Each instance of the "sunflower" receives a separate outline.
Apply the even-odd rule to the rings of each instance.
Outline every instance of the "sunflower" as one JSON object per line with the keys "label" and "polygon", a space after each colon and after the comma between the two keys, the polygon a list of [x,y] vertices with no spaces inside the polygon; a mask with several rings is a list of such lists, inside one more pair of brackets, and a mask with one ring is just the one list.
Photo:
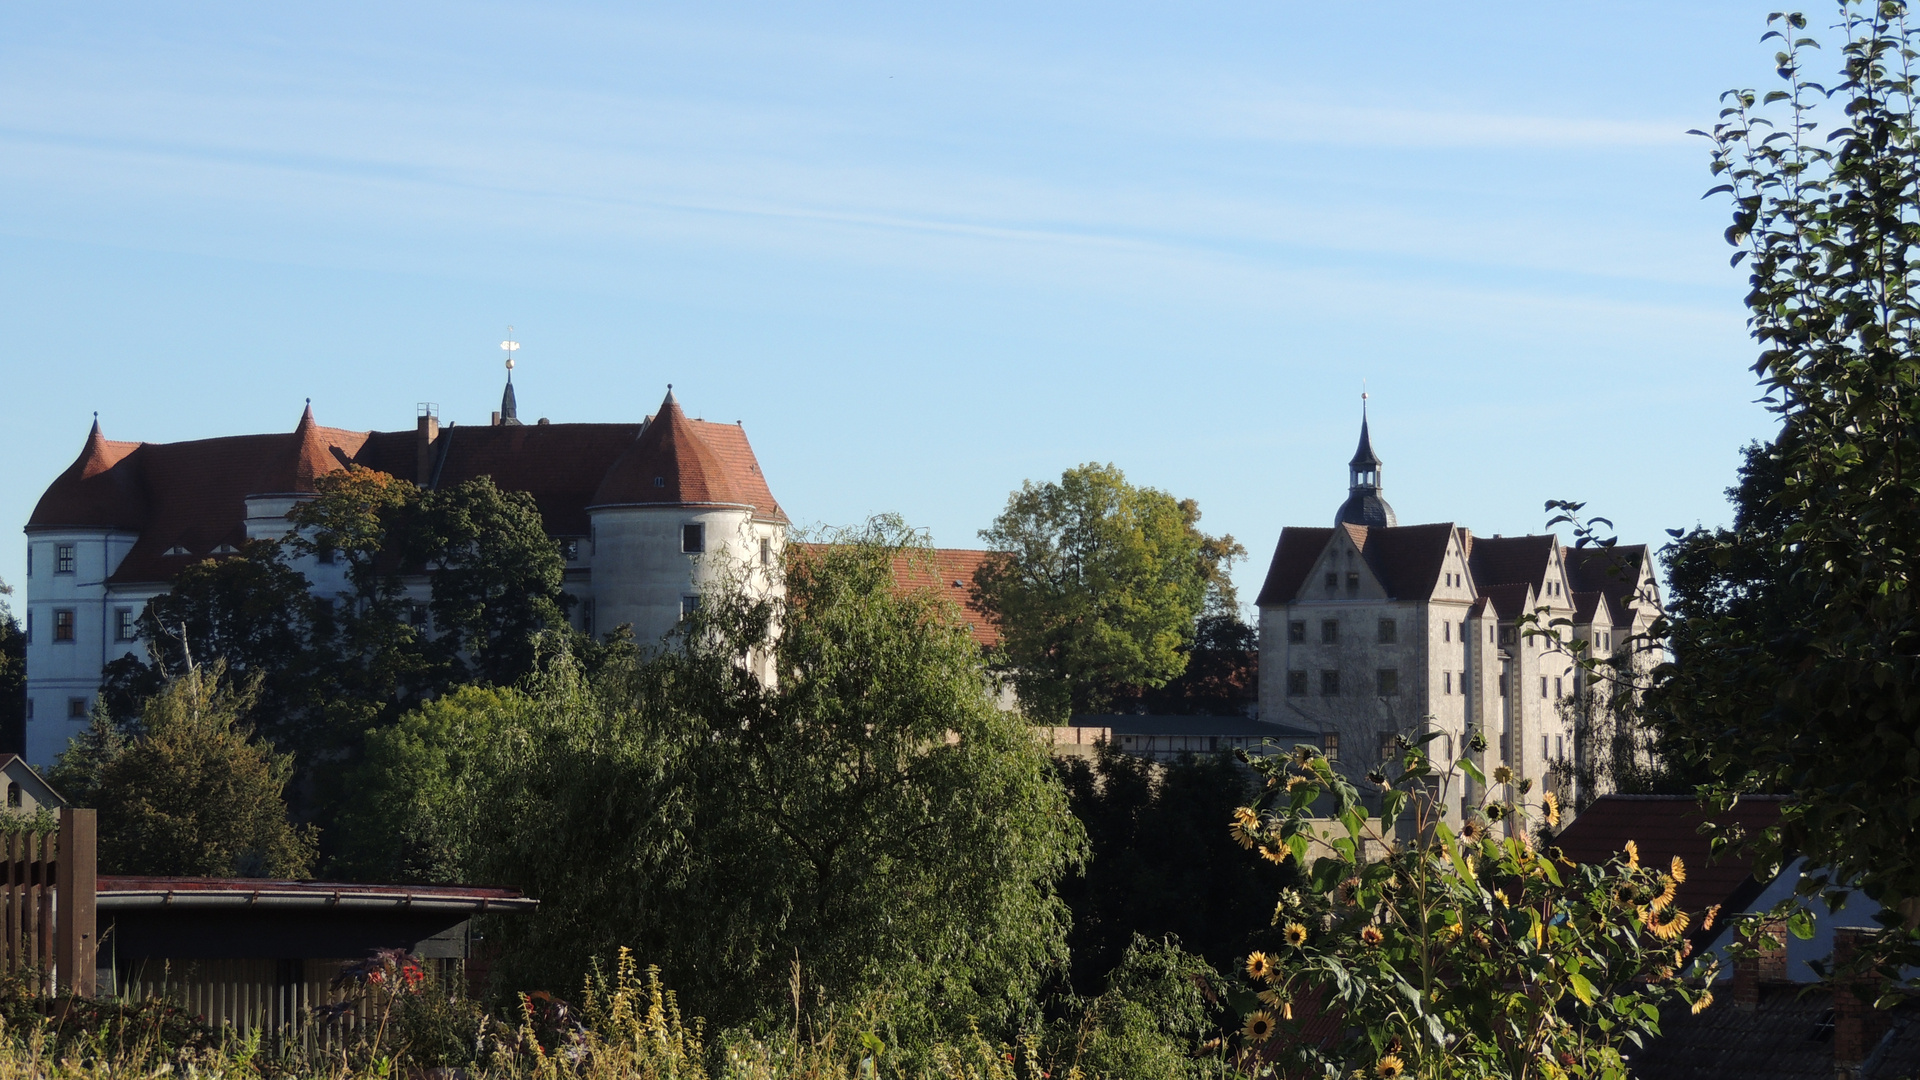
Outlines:
{"label": "sunflower", "polygon": [[1383,1080],[1393,1080],[1403,1075],[1405,1071],[1405,1064],[1399,1056],[1394,1054],[1387,1054],[1380,1059],[1376,1065],[1375,1074]]}
{"label": "sunflower", "polygon": [[1689,921],[1688,916],[1683,912],[1673,910],[1665,921],[1660,921],[1657,916],[1646,920],[1648,928],[1655,936],[1665,941],[1675,941],[1686,931]]}
{"label": "sunflower", "polygon": [[1264,952],[1256,951],[1248,956],[1245,965],[1245,969],[1249,978],[1264,980],[1273,975],[1274,969],[1271,959]]}
{"label": "sunflower", "polygon": [[1233,818],[1236,825],[1248,831],[1256,829],[1259,822],[1258,813],[1251,807],[1242,806],[1233,809]]}
{"label": "sunflower", "polygon": [[1651,911],[1658,912],[1663,911],[1672,904],[1677,894],[1677,884],[1673,878],[1663,875],[1660,879],[1661,891],[1654,896],[1648,903],[1648,907]]}
{"label": "sunflower", "polygon": [[1295,947],[1301,947],[1305,945],[1308,939],[1308,931],[1306,926],[1298,922],[1292,922],[1287,925],[1284,931],[1285,942],[1289,945]]}
{"label": "sunflower", "polygon": [[1257,850],[1261,857],[1275,864],[1284,864],[1291,856],[1292,852],[1286,845],[1276,840],[1271,840],[1259,843]]}
{"label": "sunflower", "polygon": [[1543,814],[1548,828],[1557,828],[1560,822],[1561,812],[1558,798],[1556,794],[1550,791],[1543,793],[1542,804]]}
{"label": "sunflower", "polygon": [[1686,879],[1686,871],[1684,863],[1680,856],[1676,855],[1672,857],[1669,872],[1672,879],[1677,883],[1684,883]]}
{"label": "sunflower", "polygon": [[1495,768],[1492,775],[1493,781],[1497,784],[1503,784],[1510,783],[1513,779],[1512,769],[1504,764]]}
{"label": "sunflower", "polygon": [[1255,1011],[1247,1017],[1243,1030],[1245,1037],[1253,1042],[1262,1043],[1271,1038],[1275,1030],[1275,1020],[1265,1009]]}
{"label": "sunflower", "polygon": [[1235,840],[1244,848],[1253,849],[1259,841],[1258,818],[1244,807],[1235,811],[1234,820],[1230,828]]}
{"label": "sunflower", "polygon": [[1691,1014],[1696,1015],[1710,1007],[1714,999],[1712,994],[1709,990],[1702,992],[1690,1007]]}
{"label": "sunflower", "polygon": [[1638,869],[1640,864],[1637,844],[1632,840],[1628,840],[1624,845],[1623,850],[1627,857],[1627,868],[1632,869]]}
{"label": "sunflower", "polygon": [[1715,904],[1706,909],[1702,917],[1701,930],[1710,930],[1720,910],[1721,905]]}
{"label": "sunflower", "polygon": [[1293,756],[1296,763],[1301,766],[1305,766],[1312,760],[1315,751],[1311,745],[1306,743],[1296,743]]}
{"label": "sunflower", "polygon": [[1360,930],[1360,941],[1369,946],[1379,946],[1384,940],[1384,935],[1377,925],[1369,924]]}

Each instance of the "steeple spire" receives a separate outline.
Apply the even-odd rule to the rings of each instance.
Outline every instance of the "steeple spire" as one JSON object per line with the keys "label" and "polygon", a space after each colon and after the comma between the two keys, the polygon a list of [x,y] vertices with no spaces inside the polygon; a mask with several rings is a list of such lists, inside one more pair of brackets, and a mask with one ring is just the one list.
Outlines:
{"label": "steeple spire", "polygon": [[1381,495],[1381,471],[1383,464],[1372,448],[1367,410],[1368,393],[1362,392],[1363,413],[1362,426],[1356,451],[1349,463],[1350,477],[1349,496],[1336,515],[1335,525],[1349,524],[1373,527],[1392,527],[1398,523],[1394,512]]}
{"label": "steeple spire", "polygon": [[501,426],[520,426],[517,416],[517,404],[512,379],[512,374],[516,364],[514,355],[521,345],[513,339],[513,327],[509,325],[507,339],[502,341],[501,347],[507,354],[505,365],[507,376],[501,407],[494,423]]}

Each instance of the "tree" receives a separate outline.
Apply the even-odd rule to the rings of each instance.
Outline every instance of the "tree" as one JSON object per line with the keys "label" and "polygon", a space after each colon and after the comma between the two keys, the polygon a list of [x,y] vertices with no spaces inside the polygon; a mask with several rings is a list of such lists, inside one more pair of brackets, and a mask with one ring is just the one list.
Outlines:
{"label": "tree", "polygon": [[1093,994],[1140,937],[1159,941],[1169,935],[1219,970],[1228,970],[1247,949],[1276,892],[1293,881],[1290,869],[1246,860],[1221,826],[1252,792],[1245,771],[1224,754],[1160,765],[1103,746],[1095,760],[1069,759],[1058,763],[1073,812],[1087,832],[1090,858],[1083,875],[1064,882],[1061,891],[1074,914],[1070,936],[1073,986],[1082,994]]}
{"label": "tree", "polygon": [[672,649],[590,686],[569,663],[557,664],[525,729],[498,740],[497,786],[477,803],[472,873],[543,897],[541,913],[497,929],[507,976],[565,987],[591,959],[626,944],[663,969],[689,1011],[719,1025],[792,1013],[795,995],[845,1008],[884,1003],[903,1029],[965,1028],[970,1019],[1001,1024],[1027,1008],[1043,978],[1064,970],[1067,914],[1054,886],[1083,855],[1084,841],[1044,752],[1020,720],[994,707],[989,676],[955,605],[937,590],[896,591],[895,560],[931,558],[917,535],[886,519],[820,548],[791,547],[782,590],[759,599],[725,587],[708,593]]}
{"label": "tree", "polygon": [[[1913,591],[1920,567],[1920,312],[1914,297],[1916,224],[1920,222],[1920,148],[1911,67],[1916,45],[1902,2],[1841,2],[1841,82],[1827,90],[1802,74],[1802,58],[1813,45],[1800,15],[1772,16],[1782,90],[1732,92],[1713,132],[1713,168],[1734,205],[1727,238],[1750,268],[1750,328],[1762,348],[1754,368],[1782,427],[1761,459],[1751,458],[1733,536],[1691,536],[1685,555],[1723,570],[1723,586],[1676,624],[1675,663],[1656,672],[1658,702],[1671,713],[1673,743],[1716,777],[1722,802],[1740,791],[1767,790],[1793,796],[1762,849],[1762,867],[1800,853],[1827,871],[1809,876],[1807,886],[1850,885],[1908,918],[1881,935],[1882,949],[1920,957],[1920,744],[1920,615]],[[1843,107],[1827,132],[1816,135],[1816,106],[1837,98]]]}
{"label": "tree", "polygon": [[283,793],[292,772],[292,759],[251,736],[243,723],[253,706],[254,686],[230,683],[221,664],[197,666],[174,680],[142,707],[141,734],[130,739],[119,736],[104,716],[97,716],[94,731],[63,755],[49,779],[56,785],[87,796],[100,812],[100,866],[107,873],[298,878],[307,875],[315,854],[314,834],[289,824]]}
{"label": "tree", "polygon": [[974,580],[979,602],[1001,626],[1003,659],[1030,717],[1062,723],[1074,713],[1106,710],[1129,687],[1159,687],[1183,673],[1199,617],[1214,596],[1214,609],[1234,607],[1224,569],[1245,551],[1230,537],[1212,538],[1198,531],[1199,507],[1155,489],[1135,487],[1112,465],[1089,464],[1065,471],[1058,483],[1024,483],[982,538],[1005,557],[983,563]]}
{"label": "tree", "polygon": [[421,499],[408,554],[429,569],[432,582],[432,611],[448,653],[464,655],[472,675],[492,685],[509,685],[532,670],[536,637],[547,631],[565,631],[564,561],[555,542],[547,536],[537,507],[529,493],[503,491],[484,475],[448,489],[430,492]]}
{"label": "tree", "polygon": [[26,644],[25,637],[4,598],[12,594],[12,587],[0,580],[0,748],[16,753],[25,753],[25,664]]}

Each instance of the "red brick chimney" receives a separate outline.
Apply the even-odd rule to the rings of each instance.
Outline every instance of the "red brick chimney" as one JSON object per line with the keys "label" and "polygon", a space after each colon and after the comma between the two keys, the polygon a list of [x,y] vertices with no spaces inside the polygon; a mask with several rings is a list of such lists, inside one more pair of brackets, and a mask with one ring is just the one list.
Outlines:
{"label": "red brick chimney", "polygon": [[[1836,1073],[1847,1075],[1870,1055],[1886,1032],[1891,1018],[1886,1011],[1873,1008],[1871,997],[1864,999],[1853,991],[1851,979],[1833,983],[1833,1053]],[[1836,928],[1832,964],[1835,969],[1843,968],[1855,955],[1862,939],[1874,933],[1871,929],[1852,927]],[[1871,996],[1870,984],[1861,984],[1861,992]]]}
{"label": "red brick chimney", "polygon": [[1752,1011],[1758,1007],[1761,984],[1787,981],[1786,927],[1783,920],[1771,920],[1763,925],[1755,942],[1761,953],[1736,962],[1734,969],[1730,998],[1736,1008]]}
{"label": "red brick chimney", "polygon": [[416,484],[426,488],[432,480],[433,444],[440,434],[436,406],[423,402],[417,409],[416,454]]}

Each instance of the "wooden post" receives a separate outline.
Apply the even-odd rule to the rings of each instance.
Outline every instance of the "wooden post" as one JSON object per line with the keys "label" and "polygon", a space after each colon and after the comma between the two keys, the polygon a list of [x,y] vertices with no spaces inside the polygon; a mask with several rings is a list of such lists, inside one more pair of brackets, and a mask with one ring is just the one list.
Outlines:
{"label": "wooden post", "polygon": [[97,969],[96,896],[97,888],[97,824],[95,809],[62,808],[60,812],[56,881],[57,896],[55,961],[59,988],[79,997],[95,997]]}

